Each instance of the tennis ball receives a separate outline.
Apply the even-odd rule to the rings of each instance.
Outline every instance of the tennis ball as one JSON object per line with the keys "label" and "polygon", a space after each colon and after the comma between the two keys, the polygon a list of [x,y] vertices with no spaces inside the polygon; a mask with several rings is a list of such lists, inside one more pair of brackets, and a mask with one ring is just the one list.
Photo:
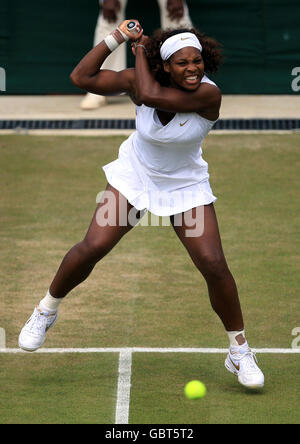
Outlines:
{"label": "tennis ball", "polygon": [[187,383],[184,389],[185,394],[188,399],[196,399],[203,398],[206,394],[206,386],[201,382],[197,380],[194,380]]}

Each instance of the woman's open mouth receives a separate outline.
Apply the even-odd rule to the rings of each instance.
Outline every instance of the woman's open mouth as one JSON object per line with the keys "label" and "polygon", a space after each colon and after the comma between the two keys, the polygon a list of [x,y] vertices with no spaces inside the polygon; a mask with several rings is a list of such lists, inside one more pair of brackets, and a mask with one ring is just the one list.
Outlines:
{"label": "woman's open mouth", "polygon": [[195,85],[195,84],[199,83],[200,79],[200,76],[198,75],[192,75],[194,76],[189,76],[185,77],[185,82],[191,85]]}

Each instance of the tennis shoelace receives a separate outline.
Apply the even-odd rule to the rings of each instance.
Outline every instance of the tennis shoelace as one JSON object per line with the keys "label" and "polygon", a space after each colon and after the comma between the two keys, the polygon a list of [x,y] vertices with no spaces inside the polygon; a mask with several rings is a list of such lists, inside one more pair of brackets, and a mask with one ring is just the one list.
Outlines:
{"label": "tennis shoelace", "polygon": [[253,350],[248,349],[244,354],[239,354],[239,358],[237,360],[243,367],[245,369],[249,372],[253,373],[257,373],[258,369],[258,366],[257,368],[258,361],[255,352],[251,351]]}
{"label": "tennis shoelace", "polygon": [[42,312],[40,312],[37,308],[28,322],[28,326],[27,326],[29,331],[35,333],[45,333],[47,326],[47,316]]}

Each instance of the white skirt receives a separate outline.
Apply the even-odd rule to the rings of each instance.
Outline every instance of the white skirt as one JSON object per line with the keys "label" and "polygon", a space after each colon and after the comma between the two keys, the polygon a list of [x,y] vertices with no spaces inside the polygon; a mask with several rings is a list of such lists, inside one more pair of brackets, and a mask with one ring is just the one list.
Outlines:
{"label": "white skirt", "polygon": [[[159,180],[157,173],[153,176],[152,172],[145,167],[136,154],[130,138],[121,145],[118,158],[110,163],[102,167],[105,173],[108,183],[119,191],[128,201],[133,206],[140,211],[148,210],[153,214],[157,216],[169,216],[187,211],[196,207],[210,204],[218,200],[213,194],[209,181],[206,177],[209,176],[207,172],[203,181],[199,176],[200,181],[192,184],[184,184],[181,176],[179,180],[172,174],[167,179],[164,173],[162,176],[164,180]],[[189,171],[186,167],[186,177],[189,178]]]}

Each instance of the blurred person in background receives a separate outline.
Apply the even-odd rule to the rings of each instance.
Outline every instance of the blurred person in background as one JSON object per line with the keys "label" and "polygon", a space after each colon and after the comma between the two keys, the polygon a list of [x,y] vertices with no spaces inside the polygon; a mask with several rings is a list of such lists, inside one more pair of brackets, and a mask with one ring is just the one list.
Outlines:
{"label": "blurred person in background", "polygon": [[[100,0],[101,9],[96,26],[94,38],[94,47],[97,45],[121,23],[125,18],[125,12],[128,0]],[[148,3],[157,1],[160,9],[160,17],[162,29],[173,28],[184,26],[191,27],[192,23],[190,17],[188,7],[185,0],[148,0]],[[115,71],[123,71],[126,67],[126,48],[123,44],[118,50],[113,52],[103,66],[103,69],[107,69]],[[96,109],[108,103],[106,97],[87,93],[82,101],[80,106],[84,110]]]}

